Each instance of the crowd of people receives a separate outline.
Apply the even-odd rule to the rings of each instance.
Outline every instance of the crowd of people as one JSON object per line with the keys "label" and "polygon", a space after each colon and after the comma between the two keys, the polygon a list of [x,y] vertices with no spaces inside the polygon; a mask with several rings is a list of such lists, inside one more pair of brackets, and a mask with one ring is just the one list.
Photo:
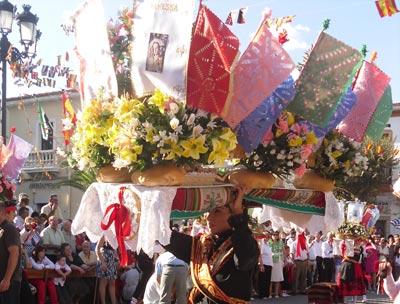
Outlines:
{"label": "crowd of people", "polygon": [[[400,277],[400,235],[390,236],[386,239],[373,234],[368,240],[353,240],[349,243],[336,239],[333,233],[310,233],[293,229],[289,232],[272,230],[270,221],[264,222],[262,233],[253,234],[248,227],[248,215],[241,211],[241,198],[243,194],[241,190],[232,204],[216,208],[205,217],[172,225],[172,234],[170,244],[160,248],[160,254],[150,259],[143,251],[138,254],[128,251],[128,266],[120,268],[118,252],[103,237],[96,243],[92,243],[84,234],[73,235],[71,231],[72,220],[61,218],[56,195],[51,195],[48,202],[38,214],[29,205],[29,197],[25,194],[20,194],[18,204],[0,202],[0,238],[4,238],[0,244],[0,297],[0,303],[51,303],[91,303],[96,296],[101,304],[108,298],[111,303],[142,303],[146,304],[167,303],[198,303],[203,298],[219,303],[247,303],[251,297],[263,299],[286,297],[297,294],[305,294],[308,287],[319,282],[336,282],[342,296],[353,296],[354,303],[359,295],[365,303],[367,290],[375,291],[382,287],[378,279],[379,264],[390,263],[395,282]],[[34,278],[29,275],[29,269],[54,271],[54,275],[46,278]],[[14,264],[16,271],[10,271]]]}

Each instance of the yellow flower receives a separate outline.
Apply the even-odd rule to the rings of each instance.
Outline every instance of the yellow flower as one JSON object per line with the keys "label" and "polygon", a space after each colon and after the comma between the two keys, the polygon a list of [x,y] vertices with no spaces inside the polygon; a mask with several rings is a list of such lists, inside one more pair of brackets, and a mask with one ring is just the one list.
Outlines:
{"label": "yellow flower", "polygon": [[167,148],[161,148],[160,151],[161,154],[165,155],[164,159],[167,160],[173,160],[181,156],[183,149],[182,151],[182,147],[177,144],[174,140],[169,139],[165,141],[165,145],[169,147]]}
{"label": "yellow flower", "polygon": [[312,130],[311,132],[307,133],[306,136],[306,142],[307,144],[311,144],[314,145],[318,143],[318,139]]}
{"label": "yellow flower", "polygon": [[347,170],[350,168],[351,164],[350,160],[346,160],[344,163],[344,168]]}
{"label": "yellow flower", "polygon": [[278,128],[275,133],[275,137],[277,138],[284,134],[284,132],[279,128]]}
{"label": "yellow flower", "polygon": [[162,114],[163,112],[164,114],[164,109],[165,103],[168,99],[168,96],[164,95],[160,90],[156,90],[153,95],[150,99],[149,102],[157,106]]}
{"label": "yellow flower", "polygon": [[[231,151],[235,149],[237,144],[237,140],[236,136],[232,131],[230,128],[224,128],[220,138],[226,141],[228,151]],[[213,146],[214,144],[214,139],[213,141]]]}
{"label": "yellow flower", "polygon": [[301,137],[297,136],[294,136],[288,140],[290,141],[288,142],[290,147],[297,147],[302,145],[303,141]]}
{"label": "yellow flower", "polygon": [[341,151],[337,150],[333,152],[331,153],[333,154],[331,154],[334,159],[338,158],[339,157],[343,154]]}
{"label": "yellow flower", "polygon": [[205,154],[208,150],[206,146],[205,148],[205,143],[206,137],[203,135],[196,138],[192,137],[186,140],[183,140],[183,141],[179,143],[184,150],[181,155],[187,158],[192,158],[197,160],[200,158],[200,154]]}
{"label": "yellow flower", "polygon": [[213,149],[208,158],[208,163],[211,164],[213,163],[217,165],[223,165],[225,161],[225,160],[229,158],[229,152],[226,148],[224,143],[216,139],[212,140]]}
{"label": "yellow flower", "polygon": [[286,112],[287,120],[289,126],[291,126],[295,123],[295,119],[293,114],[289,112]]}

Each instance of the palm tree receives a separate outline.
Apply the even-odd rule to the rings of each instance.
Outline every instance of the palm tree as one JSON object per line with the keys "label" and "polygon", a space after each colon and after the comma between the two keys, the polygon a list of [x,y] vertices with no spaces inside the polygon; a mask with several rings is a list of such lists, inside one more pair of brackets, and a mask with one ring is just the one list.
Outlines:
{"label": "palm tree", "polygon": [[70,178],[61,181],[56,184],[59,186],[68,186],[84,191],[94,182],[96,182],[96,174],[93,170],[81,171],[77,169],[73,168],[72,167],[73,173],[68,177]]}

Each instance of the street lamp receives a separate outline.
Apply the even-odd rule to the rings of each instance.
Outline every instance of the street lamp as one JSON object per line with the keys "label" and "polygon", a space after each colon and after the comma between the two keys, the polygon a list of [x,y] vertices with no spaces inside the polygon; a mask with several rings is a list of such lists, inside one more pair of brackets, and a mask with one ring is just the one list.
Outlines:
{"label": "street lamp", "polygon": [[24,52],[20,52],[17,48],[11,46],[7,36],[12,30],[12,24],[16,11],[16,7],[7,0],[0,1],[0,29],[2,36],[0,42],[0,57],[2,64],[2,85],[1,114],[1,134],[5,143],[6,139],[6,96],[7,80],[6,78],[7,60],[16,60],[21,62],[26,58],[30,61],[36,54],[36,45],[41,33],[37,28],[38,17],[30,12],[31,5],[23,5],[23,12],[17,15],[16,19],[20,29],[20,41],[24,48]]}

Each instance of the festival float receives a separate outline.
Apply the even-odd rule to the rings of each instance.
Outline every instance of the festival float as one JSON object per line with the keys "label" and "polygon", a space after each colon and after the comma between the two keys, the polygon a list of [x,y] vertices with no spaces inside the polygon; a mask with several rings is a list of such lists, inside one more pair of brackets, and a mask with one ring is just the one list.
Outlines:
{"label": "festival float", "polygon": [[228,202],[236,185],[246,186],[249,190],[245,198],[248,207],[262,207],[259,221],[271,220],[274,228],[308,227],[310,231],[337,231],[345,237],[365,237],[367,229],[378,218],[372,204],[364,205],[361,214],[369,218],[355,223],[346,218],[338,200],[366,199],[360,192],[353,193],[351,188],[368,180],[376,186],[379,181],[372,173],[395,163],[393,143],[387,145],[385,161],[380,161],[383,152],[367,140],[380,138],[391,112],[390,78],[371,61],[366,60],[366,49],[358,51],[328,34],[329,21],[325,21],[321,33],[299,66],[300,75],[296,81],[290,76],[296,66],[282,45],[291,37],[283,36],[285,24],[293,22],[294,17],[272,18],[270,10],[262,17],[261,24],[243,54],[239,56],[239,40],[225,23],[201,3],[193,32],[190,12],[195,9],[192,1],[168,1],[168,5],[157,5],[150,1],[136,3],[134,11],[123,10],[118,21],[110,24],[107,32],[104,22],[96,18],[99,43],[95,48],[85,42],[85,23],[92,12],[94,0],[80,8],[73,17],[78,52],[80,56],[82,109],[71,141],[72,148],[68,155],[69,165],[77,170],[95,172],[98,179],[86,189],[72,227],[74,234],[85,232],[94,243],[104,234],[112,246],[121,248],[122,263],[126,262],[126,248],[138,251],[142,249],[151,257],[157,250],[156,244],[167,245],[170,237],[170,219],[194,218]]}

